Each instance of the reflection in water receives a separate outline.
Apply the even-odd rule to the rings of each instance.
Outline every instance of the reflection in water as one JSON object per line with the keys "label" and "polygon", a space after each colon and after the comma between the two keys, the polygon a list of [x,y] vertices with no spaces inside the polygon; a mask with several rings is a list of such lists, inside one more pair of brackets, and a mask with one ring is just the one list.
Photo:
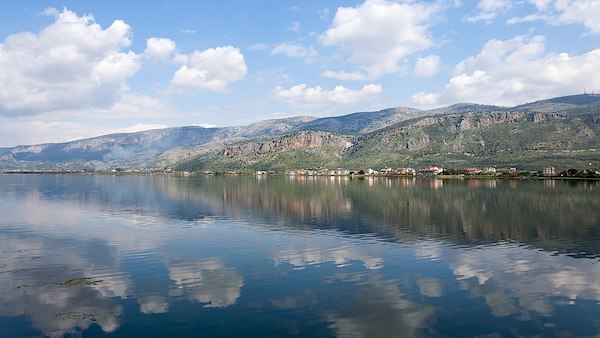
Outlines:
{"label": "reflection in water", "polygon": [[327,316],[332,322],[331,326],[339,336],[346,337],[415,337],[432,334],[426,322],[433,314],[434,310],[432,306],[420,304],[407,300],[408,296],[401,293],[397,286],[385,280],[373,278],[369,289],[360,291],[354,295],[350,306],[334,311]]}
{"label": "reflection in water", "polygon": [[120,296],[128,283],[115,277],[103,281],[102,286],[64,286],[63,274],[74,273],[80,265],[81,259],[74,255],[59,260],[42,256],[47,254],[42,245],[37,245],[28,246],[26,242],[17,243],[3,240],[0,244],[2,251],[1,264],[3,268],[0,275],[0,317],[14,317],[26,315],[33,326],[52,337],[61,337],[66,333],[74,333],[78,331],[87,329],[92,323],[99,325],[104,332],[114,332],[119,326],[118,316],[122,314],[122,306],[111,302],[110,297]]}
{"label": "reflection in water", "polygon": [[454,274],[460,279],[465,279],[464,287],[474,296],[483,297],[494,315],[500,317],[518,313],[520,318],[529,319],[536,313],[544,315],[551,315],[554,310],[549,295],[563,297],[565,301],[572,302],[585,299],[595,301],[600,300],[600,269],[594,268],[590,269],[590,261],[561,256],[554,256],[549,253],[530,250],[522,247],[508,246],[503,246],[492,251],[482,250],[460,251],[450,250],[446,257]]}
{"label": "reflection in water", "polygon": [[383,260],[378,257],[370,257],[351,248],[336,248],[324,250],[323,248],[315,247],[307,247],[303,249],[292,249],[276,253],[274,259],[277,265],[283,262],[293,265],[297,267],[303,268],[309,265],[314,265],[326,262],[333,262],[339,267],[343,267],[355,260],[361,261],[363,266],[370,270],[375,270],[383,268]]}
{"label": "reflection in water", "polygon": [[165,313],[169,311],[169,306],[167,298],[163,296],[159,295],[143,295],[138,297],[138,301],[140,305],[140,312],[147,314],[156,314]]}
{"label": "reflection in water", "polygon": [[226,268],[220,260],[216,259],[209,259],[191,264],[181,263],[169,267],[169,276],[175,282],[177,286],[189,300],[206,303],[205,307],[225,307],[233,305],[240,296],[241,290],[244,284],[243,277],[231,270]]}
{"label": "reflection in water", "polygon": [[56,175],[0,175],[0,337],[45,335],[56,337],[83,332],[109,333],[114,336],[154,336],[193,335],[202,332],[209,336],[270,335],[385,337],[436,336],[530,336],[563,335],[593,336],[600,334],[600,212],[598,208],[599,182],[466,180],[462,181],[415,179],[312,177],[203,177]]}
{"label": "reflection in water", "polygon": [[443,297],[443,290],[441,282],[438,278],[431,277],[429,278],[425,278],[417,279],[417,283],[421,294],[428,297]]}

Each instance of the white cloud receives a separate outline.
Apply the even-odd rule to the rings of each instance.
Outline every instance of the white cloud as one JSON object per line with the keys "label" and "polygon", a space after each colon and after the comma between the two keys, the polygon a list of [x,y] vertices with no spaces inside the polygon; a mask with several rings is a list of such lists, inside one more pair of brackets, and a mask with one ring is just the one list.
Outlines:
{"label": "white cloud", "polygon": [[6,146],[10,147],[22,144],[37,144],[68,141],[79,139],[92,135],[98,135],[104,131],[102,128],[85,126],[78,122],[62,121],[45,121],[41,119],[35,119],[26,118],[22,119],[6,118],[0,118],[0,146]]}
{"label": "white cloud", "polygon": [[467,101],[492,104],[513,105],[549,97],[573,94],[585,88],[600,88],[600,78],[596,75],[600,65],[600,49],[593,50],[581,55],[570,55],[566,53],[545,52],[544,36],[527,37],[519,36],[508,40],[489,40],[479,54],[467,58],[456,65],[454,75],[440,93],[418,93],[413,96],[413,101],[418,104],[446,104]]}
{"label": "white cloud", "polygon": [[537,9],[543,11],[549,8],[550,4],[555,0],[529,0],[529,2],[535,5]]}
{"label": "white cloud", "polygon": [[477,13],[473,15],[467,16],[467,21],[473,22],[482,21],[490,22],[496,17],[506,12],[511,9],[512,5],[512,0],[480,0],[477,5]]}
{"label": "white cloud", "polygon": [[300,30],[300,25],[299,21],[293,21],[288,27],[287,29],[294,32],[299,32]]}
{"label": "white cloud", "polygon": [[440,95],[435,93],[418,92],[411,97],[412,100],[417,106],[422,107],[430,107],[434,106],[438,104]]}
{"label": "white cloud", "polygon": [[308,62],[312,61],[316,58],[317,54],[313,47],[308,48],[298,44],[294,44],[282,43],[277,46],[272,50],[271,55],[279,55],[283,54],[289,57],[302,58]]}
{"label": "white cloud", "polygon": [[509,24],[539,20],[542,20],[549,24],[554,25],[582,24],[589,32],[596,34],[600,34],[600,1],[596,0],[529,0],[529,2],[535,5],[538,11],[537,13],[524,16],[525,17],[515,17],[508,20]]}
{"label": "white cloud", "polygon": [[243,55],[238,48],[231,46],[225,46],[223,47],[211,48],[204,51],[196,51],[190,55],[186,56],[179,56],[177,59],[184,63],[175,73],[171,81],[171,85],[177,90],[187,90],[198,89],[216,92],[225,92],[229,84],[245,77],[247,73],[247,67]]}
{"label": "white cloud", "polygon": [[114,130],[110,132],[111,134],[116,133],[132,133],[150,130],[168,128],[169,126],[168,125],[160,124],[149,124],[139,123],[129,127],[123,128],[114,129]]}
{"label": "white cloud", "polygon": [[215,128],[219,127],[215,124],[209,123],[199,123],[197,124],[192,124],[192,126],[198,126],[204,128]]}
{"label": "white cloud", "polygon": [[157,98],[133,92],[128,90],[125,90],[120,93],[119,99],[111,106],[105,109],[100,110],[96,109],[89,112],[92,115],[102,115],[103,117],[116,119],[119,118],[130,118],[141,119],[165,117],[171,112],[169,107],[164,102]]}
{"label": "white cloud", "polygon": [[329,16],[330,12],[328,8],[324,8],[319,10],[318,9],[317,13],[321,21],[327,21],[329,20]]}
{"label": "white cloud", "polygon": [[354,81],[364,81],[369,79],[369,77],[365,74],[358,72],[350,72],[340,71],[338,72],[334,71],[328,70],[321,73],[321,76],[328,78],[339,79],[337,80]]}
{"label": "white cloud", "polygon": [[152,58],[162,60],[168,59],[172,55],[175,50],[176,46],[175,42],[169,39],[152,37],[152,38],[147,39],[147,47],[144,54],[147,58]]}
{"label": "white cloud", "polygon": [[429,48],[432,44],[432,38],[428,30],[428,25],[439,8],[438,4],[428,4],[412,2],[401,3],[383,0],[368,0],[356,7],[341,7],[337,9],[332,25],[321,37],[321,41],[324,45],[341,47],[343,51],[350,53],[349,61],[360,66],[364,72],[373,78],[386,74],[397,72],[397,64],[402,58],[419,51]]}
{"label": "white cloud", "polygon": [[[34,115],[25,115],[17,117],[0,117],[0,146],[14,146],[18,144],[36,144],[54,142],[63,142],[111,133],[124,126],[137,124],[141,121],[155,121],[169,117],[173,117],[173,111],[159,99],[125,90],[120,93],[116,102],[108,107],[75,108],[67,110],[60,110]],[[162,125],[154,122],[145,125],[154,126]]]}
{"label": "white cloud", "polygon": [[91,15],[80,16],[65,8],[61,13],[55,9],[46,9],[45,14],[54,16],[54,22],[37,33],[23,32],[8,36],[0,47],[0,115],[6,116],[28,114],[61,109],[89,107],[108,107],[117,100],[121,91],[126,87],[126,80],[138,71],[141,64],[139,56],[131,51],[125,52],[121,50],[130,45],[131,27],[119,19],[105,29],[95,22]]}
{"label": "white cloud", "polygon": [[267,45],[263,43],[256,43],[252,45],[249,48],[250,51],[256,51],[265,50],[267,47]]}
{"label": "white cloud", "polygon": [[330,104],[351,104],[365,100],[378,94],[383,90],[380,84],[368,84],[358,90],[349,89],[343,86],[339,85],[332,90],[328,90],[324,89],[319,86],[313,87],[308,87],[304,84],[299,84],[286,89],[279,86],[274,89],[272,93],[276,99],[295,105],[301,105],[316,106]]}
{"label": "white cloud", "polygon": [[430,55],[424,58],[419,58],[416,63],[414,72],[416,77],[431,77],[437,74],[440,63],[440,58],[436,55]]}

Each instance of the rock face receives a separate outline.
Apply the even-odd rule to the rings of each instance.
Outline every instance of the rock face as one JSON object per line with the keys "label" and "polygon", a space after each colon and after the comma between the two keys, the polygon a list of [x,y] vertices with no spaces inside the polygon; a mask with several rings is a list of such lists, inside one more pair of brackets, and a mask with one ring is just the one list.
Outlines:
{"label": "rock face", "polygon": [[223,152],[223,156],[247,156],[259,154],[264,154],[302,148],[303,149],[309,148],[332,147],[343,150],[349,148],[353,144],[349,141],[349,137],[323,132],[309,132],[305,131],[290,135],[267,140],[251,142],[239,145],[227,146]]}
{"label": "rock face", "polygon": [[246,170],[281,170],[292,169],[333,167],[341,161],[347,149],[351,147],[355,136],[338,134],[321,131],[302,131],[264,139],[247,141],[224,147],[221,152],[206,153],[181,162],[176,167],[180,170],[204,170],[208,169],[221,170],[237,169]]}

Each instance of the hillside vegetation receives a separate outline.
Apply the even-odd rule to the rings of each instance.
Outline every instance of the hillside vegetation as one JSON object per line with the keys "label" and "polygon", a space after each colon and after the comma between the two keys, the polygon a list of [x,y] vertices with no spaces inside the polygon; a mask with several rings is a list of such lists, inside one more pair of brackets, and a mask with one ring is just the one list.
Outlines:
{"label": "hillside vegetation", "polygon": [[109,135],[64,143],[29,145],[0,149],[0,169],[103,169],[116,167],[137,169],[216,170],[275,170],[341,167],[351,169],[437,165],[455,168],[478,166],[519,167],[525,169],[539,169],[548,164],[563,168],[572,167],[577,168],[600,167],[600,96],[587,94],[562,97],[528,103],[514,107],[503,107],[465,103],[429,110],[400,107],[373,112],[362,112],[336,117],[296,117],[263,121],[247,126],[217,128],[187,127],[171,128],[134,133]]}

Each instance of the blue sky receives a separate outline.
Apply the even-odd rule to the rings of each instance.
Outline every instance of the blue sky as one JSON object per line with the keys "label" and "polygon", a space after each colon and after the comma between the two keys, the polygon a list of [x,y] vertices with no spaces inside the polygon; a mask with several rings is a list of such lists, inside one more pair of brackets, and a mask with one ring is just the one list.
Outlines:
{"label": "blue sky", "polygon": [[109,133],[188,125],[213,126],[244,125],[266,119],[303,115],[328,116],[400,106],[408,106],[426,109],[461,102],[474,102],[509,106],[551,97],[600,90],[600,0],[460,0],[274,1],[10,1],[0,3],[0,147],[49,142],[59,142]]}

